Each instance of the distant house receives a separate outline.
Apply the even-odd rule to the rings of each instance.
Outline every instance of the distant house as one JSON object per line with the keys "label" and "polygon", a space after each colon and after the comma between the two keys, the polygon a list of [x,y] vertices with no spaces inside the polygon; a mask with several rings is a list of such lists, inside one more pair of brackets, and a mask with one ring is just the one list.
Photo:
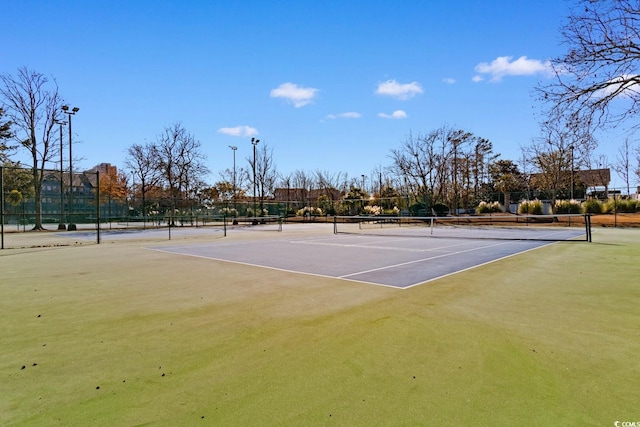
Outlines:
{"label": "distant house", "polygon": [[322,189],[314,189],[309,192],[309,199],[314,201],[318,201],[321,197],[325,196],[327,200],[336,201],[341,200],[344,195],[341,191],[334,188],[326,188]]}
{"label": "distant house", "polygon": [[86,171],[93,173],[98,172],[102,175],[105,175],[109,173],[113,173],[115,176],[117,173],[117,167],[112,165],[109,163],[101,163]]}
{"label": "distant house", "polygon": [[576,173],[577,179],[586,187],[603,187],[607,189],[610,183],[611,178],[610,169],[606,168],[601,169],[579,170]]}
{"label": "distant house", "polygon": [[[608,186],[609,187],[611,176],[610,169],[606,168],[599,169],[577,170],[574,174],[574,184],[576,188],[589,189],[589,188],[593,189],[590,193],[596,193],[606,196],[609,194]],[[539,173],[531,174],[531,181],[532,185],[541,185],[545,182],[544,175]]]}
{"label": "distant house", "polygon": [[[59,213],[61,193],[65,201],[65,210],[68,209],[68,204],[69,194],[68,190],[70,183],[69,173],[62,173],[62,184],[60,172],[48,171],[44,176],[42,188],[42,199],[43,213]],[[72,185],[72,199],[74,210],[80,210],[84,211],[89,203],[94,197],[93,192],[97,183],[96,174],[74,173]]]}
{"label": "distant house", "polygon": [[308,200],[308,190],[301,188],[276,188],[274,191],[274,200],[279,202],[296,201],[302,202]]}
{"label": "distant house", "polygon": [[[70,180],[68,171],[62,174],[62,190],[61,187],[61,181],[60,172],[54,171],[49,171],[44,175],[42,190],[42,213],[52,215],[60,213],[60,199],[62,194],[63,204],[62,209],[65,213],[69,213],[69,203],[70,199],[73,206],[72,211],[76,214],[81,214],[87,217],[94,217],[96,212],[96,205],[95,201],[98,184],[98,171],[101,175],[112,169],[117,172],[117,168],[107,163],[102,163],[84,172],[73,174],[71,198],[69,196],[69,190]],[[111,207],[112,213],[118,212],[122,213],[126,211],[124,204],[113,202]],[[107,212],[104,207],[101,208],[103,218]]]}

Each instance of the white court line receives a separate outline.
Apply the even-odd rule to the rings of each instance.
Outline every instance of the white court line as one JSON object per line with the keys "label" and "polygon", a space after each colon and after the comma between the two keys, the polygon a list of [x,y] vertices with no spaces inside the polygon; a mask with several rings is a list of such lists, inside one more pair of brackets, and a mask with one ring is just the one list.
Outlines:
{"label": "white court line", "polygon": [[507,245],[512,242],[501,242],[495,244],[446,254],[398,264],[390,266],[353,273],[341,276],[336,276],[275,267],[247,262],[237,261],[201,255],[178,252],[166,249],[145,247],[144,249],[176,255],[199,258],[248,266],[252,267],[265,268],[276,271],[295,274],[300,274],[324,278],[345,280],[351,282],[403,290],[427,283],[462,272],[466,271],[511,257],[547,246],[556,242],[549,242],[545,244],[514,253],[479,264],[476,264],[463,269],[404,286],[373,282],[349,278],[353,276],[367,273],[425,261],[482,249],[503,245]]}
{"label": "white court line", "polygon": [[449,273],[423,281],[419,282],[406,286],[400,289],[407,289],[424,284],[447,277],[456,274],[473,269],[496,262],[502,260],[518,255],[550,245],[557,242],[549,242],[549,243],[522,251],[506,255],[502,257],[490,260],[486,262],[479,264],[470,266],[466,268]]}
{"label": "white court line", "polygon": [[[313,241],[298,240],[296,241],[288,241],[292,244],[301,244],[323,246],[346,247],[352,247],[364,249],[379,249],[393,251],[418,252],[430,252],[446,250],[450,248],[462,246],[468,246],[471,242],[458,243],[446,245],[442,245],[434,248],[419,249],[405,248],[386,246],[375,246],[370,243],[365,244],[359,243],[348,244],[340,243],[329,243]],[[380,241],[384,242],[405,241],[408,239],[405,238],[392,239],[394,240],[384,239]]]}
{"label": "white court line", "polygon": [[406,262],[363,271],[349,274],[342,276],[337,276],[340,278],[346,278],[352,276],[374,272],[403,266],[422,262],[450,256],[457,255],[473,251],[481,250],[486,249],[497,246],[505,245],[509,243],[504,242],[491,245],[468,249],[462,251],[452,252],[445,254],[435,256]]}
{"label": "white court line", "polygon": [[247,266],[268,269],[288,273],[305,275],[323,278],[336,279],[340,279],[356,283],[386,287],[396,289],[404,289],[403,287],[399,286],[353,279],[316,273],[312,273],[269,266],[264,265],[238,261],[193,254],[172,251],[164,249],[145,247],[144,249],[181,256],[192,257],[230,263]]}

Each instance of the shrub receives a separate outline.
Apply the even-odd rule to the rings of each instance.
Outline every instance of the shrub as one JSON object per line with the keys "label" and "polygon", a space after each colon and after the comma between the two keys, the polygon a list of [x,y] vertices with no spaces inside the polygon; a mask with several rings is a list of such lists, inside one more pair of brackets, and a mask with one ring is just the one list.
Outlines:
{"label": "shrub", "polygon": [[581,205],[578,201],[574,200],[556,200],[553,211],[558,214],[564,214],[581,213],[582,209]]}
{"label": "shrub", "polygon": [[592,198],[593,199],[588,199],[583,202],[583,209],[584,213],[597,214],[603,213],[603,204],[600,200]]}
{"label": "shrub", "polygon": [[630,199],[608,199],[604,204],[603,212],[608,213],[616,212],[621,213],[633,213],[639,210],[639,205],[638,201]]}
{"label": "shrub", "polygon": [[476,209],[476,213],[479,214],[493,213],[502,212],[502,207],[499,202],[496,201],[488,203],[483,201],[481,201]]}
{"label": "shrub", "polygon": [[318,216],[323,215],[323,212],[321,208],[307,206],[297,211],[297,216]]}
{"label": "shrub", "polygon": [[220,209],[220,213],[225,216],[234,218],[238,216],[238,213],[236,209],[232,208],[225,207],[225,208]]}
{"label": "shrub", "polygon": [[425,204],[421,203],[414,203],[409,206],[408,210],[410,211],[411,215],[415,216],[419,215],[422,211],[424,212],[426,208]]}
{"label": "shrub", "polygon": [[376,216],[381,214],[382,212],[382,208],[379,206],[374,205],[372,206],[365,206],[364,209],[364,214],[367,215],[372,215]]}
{"label": "shrub", "polygon": [[521,214],[526,214],[541,215],[543,212],[543,205],[540,200],[534,199],[536,200],[526,200],[521,202],[518,208],[518,212]]}
{"label": "shrub", "polygon": [[293,207],[289,207],[286,211],[286,215],[287,217],[291,216],[295,216],[296,214],[296,209]]}
{"label": "shrub", "polygon": [[384,215],[388,215],[399,216],[400,214],[400,209],[396,206],[395,206],[391,209],[385,209],[383,212]]}
{"label": "shrub", "polygon": [[437,216],[445,216],[449,211],[449,207],[441,203],[435,203],[432,208],[436,215]]}

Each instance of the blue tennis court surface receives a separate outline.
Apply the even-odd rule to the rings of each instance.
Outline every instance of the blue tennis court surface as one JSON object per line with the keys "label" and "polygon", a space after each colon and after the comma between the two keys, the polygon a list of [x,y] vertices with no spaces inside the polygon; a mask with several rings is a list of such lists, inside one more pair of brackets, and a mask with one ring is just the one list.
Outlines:
{"label": "blue tennis court surface", "polygon": [[198,244],[174,245],[151,249],[177,254],[281,270],[295,273],[317,275],[346,280],[405,289],[445,276],[533,249],[548,245],[550,242],[532,241],[477,240],[465,239],[398,237],[342,234],[310,237],[286,237],[278,233],[278,237],[253,240],[222,240]]}

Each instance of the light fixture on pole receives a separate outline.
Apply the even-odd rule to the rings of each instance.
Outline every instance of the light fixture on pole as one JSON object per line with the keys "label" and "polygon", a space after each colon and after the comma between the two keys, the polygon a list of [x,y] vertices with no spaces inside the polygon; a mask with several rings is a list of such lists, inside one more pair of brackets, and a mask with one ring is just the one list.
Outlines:
{"label": "light fixture on pole", "polygon": [[236,182],[236,154],[237,146],[229,146],[233,151],[233,192],[234,210],[238,209],[237,208],[236,201],[237,201]]}
{"label": "light fixture on pole", "polygon": [[79,111],[79,107],[72,107],[70,111],[69,105],[64,105],[60,108],[63,110],[63,113],[68,115],[69,135],[69,202],[69,207],[68,211],[69,219],[68,230],[76,230],[76,226],[72,219],[73,201],[73,178],[72,155],[72,123],[71,117]]}
{"label": "light fixture on pole", "polygon": [[[253,146],[253,166],[252,164],[253,172],[253,211],[254,217],[257,217],[256,206],[256,147],[260,140],[252,137],[251,139],[251,143]],[[256,225],[257,223],[257,219],[254,219],[253,224]]]}
{"label": "light fixture on pole", "polygon": [[60,210],[59,219],[58,230],[66,230],[66,227],[64,223],[64,203],[63,180],[63,131],[62,127],[68,123],[62,120],[55,120],[55,124],[59,124],[60,144],[60,206]]}

